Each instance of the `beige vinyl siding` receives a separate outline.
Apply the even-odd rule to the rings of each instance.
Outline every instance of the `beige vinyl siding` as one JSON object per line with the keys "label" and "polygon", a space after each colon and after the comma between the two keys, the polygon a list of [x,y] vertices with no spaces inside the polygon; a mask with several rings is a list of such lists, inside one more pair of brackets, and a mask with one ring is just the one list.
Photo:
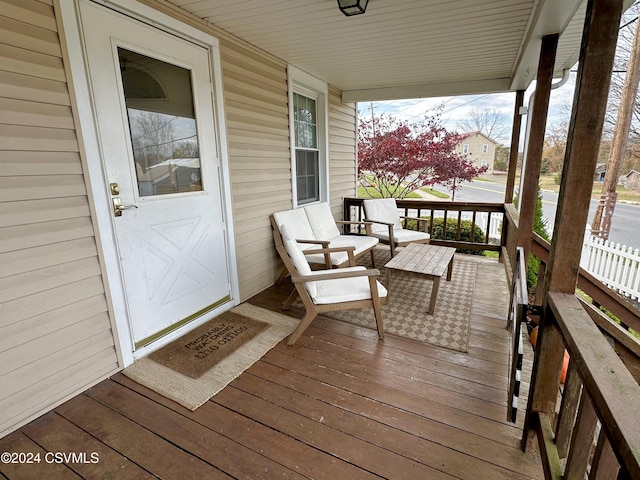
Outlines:
{"label": "beige vinyl siding", "polygon": [[[232,195],[241,299],[246,299],[271,285],[281,266],[273,245],[272,234],[268,217],[272,212],[293,208],[286,67],[233,44],[221,41],[221,49],[227,133],[232,186]],[[356,113],[355,104],[342,104],[338,89],[329,88],[329,132],[330,204],[335,217],[342,218],[342,197],[355,195],[356,166],[355,161],[355,131]]]}
{"label": "beige vinyl siding", "polygon": [[21,0],[0,0],[0,266],[0,425],[0,437],[118,369],[118,362],[108,310],[81,160],[64,68],[54,9],[51,1]]}
{"label": "beige vinyl siding", "polygon": [[339,90],[330,86],[329,91],[329,130],[330,204],[335,218],[342,219],[344,197],[352,197],[356,195],[356,183],[357,167],[355,159],[356,155],[356,126],[357,116],[356,105],[342,103]]}
{"label": "beige vinyl siding", "polygon": [[234,43],[221,39],[221,53],[227,134],[237,259],[241,301],[272,285],[281,265],[274,247],[269,219],[270,213],[292,208],[291,162],[289,140],[287,81],[286,66],[259,55]]}

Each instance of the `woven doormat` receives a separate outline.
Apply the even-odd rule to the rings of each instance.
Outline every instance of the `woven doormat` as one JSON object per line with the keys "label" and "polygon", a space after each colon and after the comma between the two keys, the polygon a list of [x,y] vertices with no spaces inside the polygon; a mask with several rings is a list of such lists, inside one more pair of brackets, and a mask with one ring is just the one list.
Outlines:
{"label": "woven doormat", "polygon": [[239,314],[229,310],[149,355],[150,359],[189,377],[198,378],[220,361],[266,328],[268,324]]}
{"label": "woven doormat", "polygon": [[[121,372],[133,380],[194,411],[236,378],[272,348],[291,333],[299,323],[298,319],[245,303],[234,308],[229,312],[265,324],[263,328],[221,358],[197,378],[190,376],[151,359],[151,355],[138,360]],[[220,339],[213,330],[216,326],[195,337],[196,343],[200,337],[200,345],[211,346]],[[206,345],[203,336],[208,334],[209,341]],[[224,321],[229,322],[226,316]],[[246,324],[246,320],[240,320]]]}
{"label": "woven doormat", "polygon": [[[382,306],[382,314],[385,332],[458,351],[468,352],[470,318],[474,285],[476,281],[477,264],[455,255],[451,281],[446,281],[445,277],[441,278],[434,314],[427,313],[433,282],[417,274],[396,271],[392,273],[390,294],[387,304]],[[327,313],[326,315],[343,321],[374,329],[376,325],[372,308],[363,308],[355,310],[347,310]],[[384,265],[390,258],[388,247],[384,249],[378,248],[374,250],[376,266],[381,272],[380,281],[385,284]],[[369,255],[360,258],[362,266],[371,267]]]}

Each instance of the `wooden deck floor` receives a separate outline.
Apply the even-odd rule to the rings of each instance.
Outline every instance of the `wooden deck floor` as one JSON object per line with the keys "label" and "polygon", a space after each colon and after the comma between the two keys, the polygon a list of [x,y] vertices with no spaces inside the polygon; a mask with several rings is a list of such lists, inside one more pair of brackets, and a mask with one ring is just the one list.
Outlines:
{"label": "wooden deck floor", "polygon": [[[502,265],[485,261],[480,267],[472,315],[469,354],[464,354],[389,335],[379,343],[374,331],[323,317],[316,319],[295,347],[286,347],[284,341],[194,413],[118,374],[0,440],[0,452],[40,452],[42,463],[26,465],[0,464],[0,478],[15,479],[117,478],[210,479],[224,478],[401,479],[510,479],[543,478],[539,456],[534,446],[522,453],[519,448],[521,424],[514,426],[506,422],[506,379],[509,337],[504,328],[502,297],[507,288]],[[290,289],[286,285],[272,288],[253,298],[250,302],[276,311]],[[86,460],[64,464],[44,462],[46,452],[86,453]],[[290,313],[302,317],[301,310]]]}

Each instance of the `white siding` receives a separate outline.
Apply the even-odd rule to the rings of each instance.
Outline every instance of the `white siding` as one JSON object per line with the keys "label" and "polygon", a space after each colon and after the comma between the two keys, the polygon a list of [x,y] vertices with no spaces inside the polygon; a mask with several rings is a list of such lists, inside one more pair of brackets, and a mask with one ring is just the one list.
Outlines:
{"label": "white siding", "polygon": [[0,266],[0,425],[0,437],[118,369],[118,363],[104,289],[66,79],[52,1],[20,0],[0,0]]}

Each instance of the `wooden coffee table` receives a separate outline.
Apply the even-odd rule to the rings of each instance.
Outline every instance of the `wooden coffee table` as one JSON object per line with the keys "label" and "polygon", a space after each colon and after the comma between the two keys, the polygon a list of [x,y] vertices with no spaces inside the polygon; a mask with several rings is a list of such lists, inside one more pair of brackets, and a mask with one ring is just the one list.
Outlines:
{"label": "wooden coffee table", "polygon": [[449,281],[451,278],[455,248],[425,244],[411,243],[395,255],[389,262],[385,264],[387,285],[389,291],[391,294],[391,272],[395,270],[415,273],[426,277],[433,280],[433,285],[428,309],[428,313],[433,314],[436,302],[440,279],[446,270],[447,274],[446,280]]}

